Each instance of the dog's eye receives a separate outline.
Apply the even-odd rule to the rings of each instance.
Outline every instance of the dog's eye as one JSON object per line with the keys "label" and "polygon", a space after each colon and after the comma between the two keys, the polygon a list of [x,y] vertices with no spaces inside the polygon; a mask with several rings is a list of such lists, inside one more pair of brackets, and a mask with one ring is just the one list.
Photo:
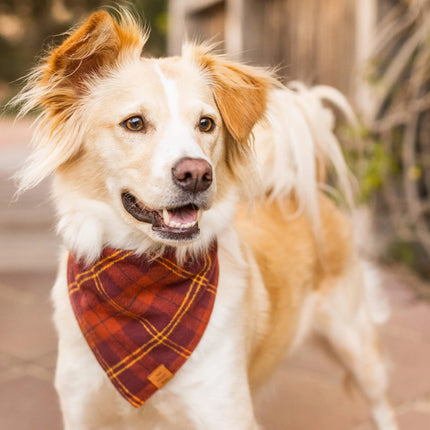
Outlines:
{"label": "dog's eye", "polygon": [[140,131],[144,129],[145,125],[143,118],[140,116],[132,116],[121,123],[127,130],[134,131]]}
{"label": "dog's eye", "polygon": [[199,123],[199,127],[200,131],[207,133],[212,132],[215,127],[215,125],[214,120],[208,117],[201,117]]}

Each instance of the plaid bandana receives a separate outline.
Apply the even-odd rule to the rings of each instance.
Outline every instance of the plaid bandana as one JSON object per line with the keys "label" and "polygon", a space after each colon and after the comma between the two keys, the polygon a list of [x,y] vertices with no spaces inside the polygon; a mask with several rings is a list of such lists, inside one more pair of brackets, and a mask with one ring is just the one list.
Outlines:
{"label": "plaid bandana", "polygon": [[198,259],[189,259],[181,266],[176,264],[173,252],[157,257],[149,255],[137,256],[130,251],[105,248],[100,260],[91,267],[86,267],[70,255],[68,261],[68,286],[71,303],[81,331],[98,361],[117,390],[135,407],[141,406],[151,395],[168,382],[196,348],[208,324],[214,304],[218,279],[217,248],[215,244],[207,254]]}

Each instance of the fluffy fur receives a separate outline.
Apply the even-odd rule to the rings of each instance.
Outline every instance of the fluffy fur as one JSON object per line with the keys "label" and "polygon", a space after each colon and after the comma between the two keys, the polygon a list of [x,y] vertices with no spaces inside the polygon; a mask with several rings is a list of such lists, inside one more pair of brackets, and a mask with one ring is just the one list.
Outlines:
{"label": "fluffy fur", "polygon": [[[333,89],[322,87],[308,89],[297,83],[286,89],[264,70],[230,62],[200,46],[187,45],[181,57],[158,59],[140,57],[147,37],[129,13],[122,11],[118,20],[99,10],[71,34],[61,46],[49,53],[39,68],[35,70],[18,100],[24,113],[37,106],[40,110],[33,141],[35,150],[19,177],[21,191],[34,186],[49,174],[54,173],[53,194],[58,212],[58,228],[66,250],[90,263],[96,260],[105,246],[134,250],[138,253],[173,246],[180,258],[203,251],[214,238],[218,241],[220,274],[217,299],[209,326],[195,352],[175,377],[140,409],[132,408],[114,389],[85,342],[72,312],[67,292],[65,251],[52,295],[55,307],[55,323],[60,337],[56,381],[66,430],[149,429],[259,429],[253,410],[253,397],[284,357],[312,330],[324,337],[353,376],[369,402],[378,430],[397,429],[386,395],[387,381],[372,317],[373,285],[364,286],[362,265],[353,244],[350,224],[338,208],[320,191],[329,165],[335,166],[343,194],[350,196],[348,174],[333,128],[334,116],[323,102],[328,99],[349,114],[347,102]],[[157,211],[191,203],[199,206],[199,237],[159,235],[148,222],[139,221],[125,210],[121,197],[125,190],[135,196],[141,206]],[[214,169],[211,187],[190,197],[172,181],[172,168],[182,158],[203,159]],[[144,128],[138,132],[127,129],[124,122],[133,116],[143,119]],[[202,117],[212,119],[215,128],[208,133],[198,127]]]}

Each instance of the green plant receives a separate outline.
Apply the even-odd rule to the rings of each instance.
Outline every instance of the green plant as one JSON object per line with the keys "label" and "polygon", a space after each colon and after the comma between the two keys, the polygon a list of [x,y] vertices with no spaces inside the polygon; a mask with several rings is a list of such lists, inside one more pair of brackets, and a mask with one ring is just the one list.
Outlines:
{"label": "green plant", "polygon": [[[368,113],[368,125],[369,133],[375,141],[371,146],[366,172],[362,177],[363,196],[369,195],[370,190],[377,191],[378,206],[385,211],[386,220],[391,225],[397,248],[403,251],[395,253],[400,258],[410,263],[409,259],[422,260],[417,255],[423,255],[427,262],[430,257],[430,84],[430,0],[413,0],[406,1],[392,0],[390,9],[378,25],[374,54],[369,66],[371,71],[368,77],[368,84],[372,89],[375,102]],[[413,244],[413,253],[405,252],[409,247]]]}

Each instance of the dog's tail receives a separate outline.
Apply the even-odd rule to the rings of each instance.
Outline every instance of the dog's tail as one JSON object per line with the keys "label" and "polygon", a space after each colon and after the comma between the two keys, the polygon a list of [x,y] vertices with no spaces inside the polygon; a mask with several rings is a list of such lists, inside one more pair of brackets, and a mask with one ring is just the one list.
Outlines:
{"label": "dog's tail", "polygon": [[[257,165],[262,182],[264,194],[274,199],[281,199],[286,196],[293,195],[298,203],[298,212],[306,214],[311,220],[316,232],[319,227],[318,193],[320,188],[340,193],[348,206],[352,206],[353,198],[351,175],[346,165],[338,139],[334,133],[335,121],[334,109],[344,115],[350,124],[356,125],[357,121],[353,111],[346,99],[339,91],[327,86],[317,86],[309,88],[300,83],[291,83],[288,88],[274,90],[270,95],[266,121],[262,121],[254,130]],[[328,172],[336,178],[336,187],[329,186],[327,178]]]}

